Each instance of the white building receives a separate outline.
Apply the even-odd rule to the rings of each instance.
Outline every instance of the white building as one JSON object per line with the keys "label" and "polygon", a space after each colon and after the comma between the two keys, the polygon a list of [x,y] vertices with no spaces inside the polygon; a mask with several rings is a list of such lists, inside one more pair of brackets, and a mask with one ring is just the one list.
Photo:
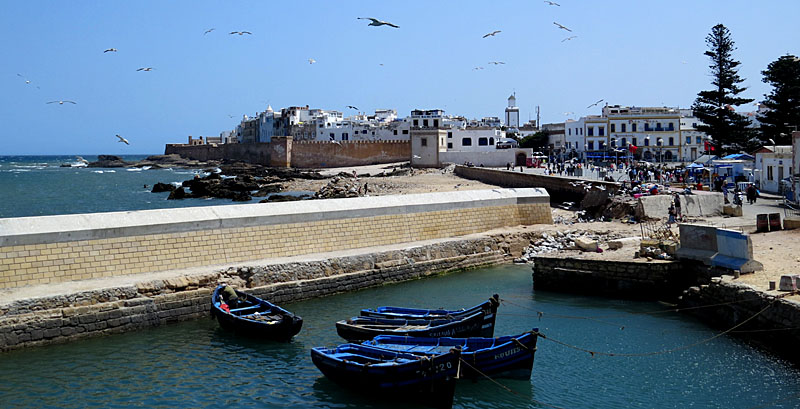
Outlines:
{"label": "white building", "polygon": [[757,171],[759,188],[766,192],[777,193],[781,192],[780,181],[792,175],[792,146],[787,145],[785,146],[766,146],[759,152],[755,153],[755,166],[759,171]]}
{"label": "white building", "polygon": [[692,162],[705,153],[706,134],[697,130],[697,126],[703,124],[693,114],[692,110],[685,110],[681,109],[680,130],[682,142],[681,156],[681,160],[685,162]]}
{"label": "white building", "polygon": [[800,198],[798,198],[798,194],[800,194],[800,131],[794,131],[792,134],[792,169],[791,174],[793,182],[793,201],[800,203]]}
{"label": "white building", "polygon": [[496,149],[496,143],[506,136],[506,132],[499,129],[487,127],[472,127],[468,128],[451,128],[447,129],[447,134],[446,151],[463,151],[467,152],[488,151],[492,151]]}
{"label": "white building", "polygon": [[519,109],[516,105],[516,101],[515,94],[512,94],[508,99],[508,105],[505,109],[505,124],[508,129],[514,130],[518,129],[520,124],[519,117]]}

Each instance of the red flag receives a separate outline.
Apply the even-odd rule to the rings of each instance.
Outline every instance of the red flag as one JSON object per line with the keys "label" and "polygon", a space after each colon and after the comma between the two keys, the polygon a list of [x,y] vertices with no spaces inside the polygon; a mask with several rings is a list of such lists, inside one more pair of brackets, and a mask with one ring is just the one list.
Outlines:
{"label": "red flag", "polygon": [[714,151],[715,149],[715,148],[710,142],[706,141],[704,143],[704,149],[707,151]]}
{"label": "red flag", "polygon": [[635,153],[638,148],[634,145],[633,144],[629,144],[628,149],[631,153]]}

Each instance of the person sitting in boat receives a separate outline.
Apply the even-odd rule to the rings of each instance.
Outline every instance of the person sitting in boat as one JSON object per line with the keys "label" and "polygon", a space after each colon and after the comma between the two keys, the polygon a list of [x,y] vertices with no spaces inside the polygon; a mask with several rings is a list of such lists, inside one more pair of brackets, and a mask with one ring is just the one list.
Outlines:
{"label": "person sitting in boat", "polygon": [[231,309],[237,308],[239,303],[238,296],[236,292],[232,287],[225,283],[222,283],[220,293],[225,301]]}

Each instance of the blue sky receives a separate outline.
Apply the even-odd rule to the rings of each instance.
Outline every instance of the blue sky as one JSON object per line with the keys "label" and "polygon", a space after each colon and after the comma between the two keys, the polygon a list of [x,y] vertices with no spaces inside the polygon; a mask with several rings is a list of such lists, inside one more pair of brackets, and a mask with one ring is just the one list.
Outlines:
{"label": "blue sky", "polygon": [[[515,91],[523,120],[535,117],[535,106],[540,106],[542,122],[558,122],[570,117],[600,113],[586,106],[600,99],[619,105],[690,107],[698,91],[711,87],[704,39],[714,24],[723,23],[732,31],[747,97],[761,99],[769,91],[759,72],[783,54],[800,55],[800,1],[756,1],[727,0],[620,1],[556,0],[562,6],[549,6],[543,1],[302,1],[75,1],[4,1],[0,22],[0,131],[3,138],[1,154],[162,154],[166,143],[184,143],[189,135],[213,135],[234,127],[243,114],[298,104],[350,113],[349,104],[369,113],[379,108],[395,108],[402,117],[414,109],[442,108],[449,114],[502,117],[507,97]],[[401,28],[371,27],[356,17],[374,17],[397,24]],[[126,137],[132,145],[116,143],[115,133]],[[45,104],[54,100],[74,100],[78,104]],[[227,34],[239,30],[252,31],[251,37]],[[493,30],[503,31],[492,38],[480,38]],[[136,72],[139,67],[155,67],[152,72]],[[557,28],[553,21],[570,28],[572,33]],[[506,65],[489,65],[488,61],[504,61]],[[118,52],[102,53],[113,46]]]}

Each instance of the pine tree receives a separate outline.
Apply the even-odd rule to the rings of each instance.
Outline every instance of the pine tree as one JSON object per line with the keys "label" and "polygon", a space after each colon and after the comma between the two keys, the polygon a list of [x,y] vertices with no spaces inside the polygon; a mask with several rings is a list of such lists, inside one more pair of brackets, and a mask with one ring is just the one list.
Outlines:
{"label": "pine tree", "polygon": [[744,81],[738,74],[738,67],[740,62],[733,60],[732,53],[736,48],[729,31],[722,23],[712,27],[711,33],[706,37],[706,43],[710,49],[703,54],[710,58],[711,62],[709,66],[713,78],[712,84],[716,89],[705,91],[700,91],[692,107],[694,114],[704,125],[698,125],[697,130],[704,132],[712,138],[712,143],[716,148],[716,153],[727,152],[737,152],[752,145],[753,132],[749,127],[751,123],[750,119],[735,112],[734,107],[752,102],[754,100],[736,96],[747,89],[738,85]]}
{"label": "pine tree", "polygon": [[762,140],[772,139],[777,145],[791,145],[791,131],[800,125],[800,58],[790,55],[786,55],[769,64],[766,70],[761,72],[764,77],[762,81],[771,85],[773,89],[771,93],[766,95],[763,104],[768,110],[757,117],[761,122]]}

